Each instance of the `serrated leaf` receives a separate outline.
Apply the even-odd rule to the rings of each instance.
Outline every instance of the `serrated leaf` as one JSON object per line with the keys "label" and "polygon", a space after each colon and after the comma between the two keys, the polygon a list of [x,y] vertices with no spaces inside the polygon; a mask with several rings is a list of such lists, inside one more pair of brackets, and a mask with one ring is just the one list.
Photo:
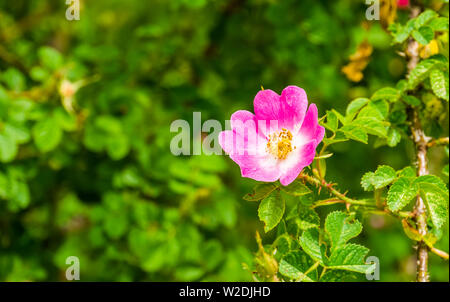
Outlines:
{"label": "serrated leaf", "polygon": [[372,95],[371,100],[375,101],[378,100],[386,100],[392,102],[393,102],[397,101],[400,97],[400,91],[394,88],[390,87],[385,87],[378,90]]}
{"label": "serrated leaf", "polygon": [[325,221],[325,232],[329,235],[331,243],[331,254],[338,249],[344,246],[347,241],[355,237],[362,231],[362,227],[361,223],[357,220],[352,221],[352,220],[345,212],[336,211],[329,214],[328,215]]}
{"label": "serrated leaf", "polygon": [[334,109],[330,110],[335,114],[340,122],[344,125],[346,124],[346,118],[344,116]]}
{"label": "serrated leaf", "polygon": [[387,195],[387,203],[388,207],[392,212],[396,212],[400,210],[406,206],[417,194],[417,187],[413,181],[413,178],[401,177],[395,181],[390,188]]}
{"label": "serrated leaf", "polygon": [[418,42],[423,45],[425,45],[429,44],[434,37],[434,32],[432,28],[428,26],[423,26],[418,29],[419,30],[414,30],[412,33],[412,37]]}
{"label": "serrated leaf", "polygon": [[421,196],[424,200],[427,206],[428,211],[432,221],[435,227],[439,229],[447,222],[448,218],[448,205],[449,195],[447,190],[444,190],[438,185],[426,182],[420,182],[419,185],[419,191]]}
{"label": "serrated leaf", "polygon": [[370,273],[374,270],[373,264],[365,264],[364,259],[369,251],[366,247],[356,244],[346,244],[333,252],[330,257],[327,263],[327,268],[332,269],[339,269],[351,271],[361,273]]}
{"label": "serrated leaf", "polygon": [[353,272],[342,270],[327,270],[324,275],[320,278],[319,282],[341,282],[346,281],[350,277],[354,277],[356,274]]}
{"label": "serrated leaf", "polygon": [[274,244],[275,245],[277,250],[276,254],[280,256],[280,257],[290,252],[295,245],[298,247],[292,238],[292,237],[287,234],[283,234],[277,238]]}
{"label": "serrated leaf", "polygon": [[389,147],[395,147],[401,140],[401,135],[400,131],[395,128],[390,128],[387,134],[387,138],[386,140]]}
{"label": "serrated leaf", "polygon": [[323,143],[329,145],[342,142],[348,141],[348,139],[343,132],[338,130],[336,133],[335,137],[331,138],[325,138],[323,139]]}
{"label": "serrated leaf", "polygon": [[258,201],[263,199],[273,192],[277,187],[275,184],[269,183],[265,183],[263,184],[259,184],[254,187],[252,193],[249,193],[244,196],[243,199],[249,201]]}
{"label": "serrated leaf", "polygon": [[402,98],[406,103],[412,106],[418,106],[422,103],[421,102],[417,97],[410,95],[403,95]]}
{"label": "serrated leaf", "polygon": [[420,186],[423,183],[429,183],[438,186],[441,190],[446,191],[448,191],[446,186],[442,179],[434,175],[422,175],[424,176],[420,176],[415,179],[415,183]]}
{"label": "serrated leaf", "polygon": [[387,133],[389,128],[387,127],[386,122],[381,121],[377,118],[373,117],[361,117],[361,119],[358,115],[358,118],[353,121],[349,126],[355,126],[357,129],[361,129],[366,133],[380,137],[385,138],[387,137]]}
{"label": "serrated leaf", "polygon": [[312,192],[303,182],[299,180],[296,180],[287,186],[280,186],[281,189],[285,192],[290,195],[296,196],[300,196],[304,195],[309,194]]}
{"label": "serrated leaf", "polygon": [[367,133],[362,129],[355,125],[345,125],[338,130],[344,133],[347,138],[357,141],[367,144],[368,138]]}
{"label": "serrated leaf", "polygon": [[258,215],[259,219],[265,223],[264,229],[266,233],[267,232],[273,229],[280,221],[285,211],[285,203],[279,191],[272,194],[262,200],[259,206],[258,211]]}
{"label": "serrated leaf", "polygon": [[388,185],[396,178],[396,173],[394,169],[388,166],[383,165],[379,166],[375,172],[368,172],[362,176],[361,184],[365,191],[371,191],[375,189],[379,189]]}
{"label": "serrated leaf", "polygon": [[358,98],[349,103],[351,104],[349,104],[347,107],[346,112],[346,118],[349,122],[355,117],[359,110],[367,104],[370,100],[367,98]]}
{"label": "serrated leaf", "polygon": [[298,206],[298,224],[300,229],[302,230],[306,230],[312,228],[318,228],[320,225],[320,219],[317,213],[310,207],[300,204]]}
{"label": "serrated leaf", "polygon": [[397,23],[393,23],[389,26],[389,30],[390,30],[392,35],[394,38],[394,42],[397,43],[403,43],[409,37],[411,33],[414,29],[414,23],[415,19],[410,19],[406,24],[405,26],[401,26],[403,25]]}
{"label": "serrated leaf", "polygon": [[415,88],[418,84],[424,81],[429,75],[431,70],[435,67],[444,64],[442,60],[438,59],[436,56],[419,62],[413,70],[409,73],[408,78],[408,87],[410,90]]}
{"label": "serrated leaf", "polygon": [[414,168],[410,166],[408,166],[397,172],[399,177],[403,177],[414,178],[414,180],[416,176],[416,172]]}
{"label": "serrated leaf", "polygon": [[338,118],[336,114],[332,111],[327,111],[326,119],[326,123],[323,124],[326,128],[334,132],[337,130],[338,126]]}
{"label": "serrated leaf", "polygon": [[429,26],[435,31],[448,31],[449,29],[449,21],[448,17],[439,17],[429,21],[431,22],[427,25]]}
{"label": "serrated leaf", "polygon": [[375,270],[376,266],[376,264],[364,264],[360,265],[349,265],[331,266],[327,268],[332,269],[334,269],[345,270],[353,272],[361,273],[366,274],[370,274]]}
{"label": "serrated leaf", "polygon": [[448,73],[449,72],[445,73],[442,71],[437,69],[433,69],[430,73],[430,81],[432,89],[435,95],[447,101],[449,101],[449,90]]}
{"label": "serrated leaf", "polygon": [[317,270],[313,270],[306,275],[305,274],[310,267],[314,265],[314,261],[303,251],[295,251],[289,253],[282,258],[279,265],[279,272],[284,276],[294,280],[300,280],[311,282],[317,280]]}
{"label": "serrated leaf", "polygon": [[438,15],[435,11],[428,9],[427,9],[414,19],[414,26],[417,30],[418,29],[426,24],[434,18],[438,16]]}
{"label": "serrated leaf", "polygon": [[313,259],[322,263],[323,263],[322,251],[320,246],[319,243],[319,233],[318,229],[313,228],[307,230],[303,232],[299,240],[300,245],[305,252]]}

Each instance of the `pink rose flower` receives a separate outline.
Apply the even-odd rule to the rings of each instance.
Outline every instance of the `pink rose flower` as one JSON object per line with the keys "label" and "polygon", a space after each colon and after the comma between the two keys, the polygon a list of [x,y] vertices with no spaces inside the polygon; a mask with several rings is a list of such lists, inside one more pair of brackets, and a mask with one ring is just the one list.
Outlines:
{"label": "pink rose flower", "polygon": [[397,6],[400,8],[407,8],[409,5],[409,0],[398,0],[397,2]]}
{"label": "pink rose flower", "polygon": [[313,162],[317,145],[321,142],[324,136],[325,129],[318,124],[318,112],[315,104],[308,105],[307,97],[304,90],[296,86],[288,86],[282,92],[281,96],[271,90],[260,90],[254,98],[254,114],[248,111],[240,110],[231,115],[231,130],[222,131],[219,135],[219,142],[224,151],[229,154],[230,158],[240,166],[242,176],[265,182],[273,182],[279,179],[282,185],[286,186],[293,182],[304,168]]}

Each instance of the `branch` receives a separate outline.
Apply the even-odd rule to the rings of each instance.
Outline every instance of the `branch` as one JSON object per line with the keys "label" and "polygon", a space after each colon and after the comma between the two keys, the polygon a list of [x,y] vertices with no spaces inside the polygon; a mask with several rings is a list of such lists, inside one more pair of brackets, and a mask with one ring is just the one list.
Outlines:
{"label": "branch", "polygon": [[444,138],[435,139],[431,140],[427,145],[428,148],[435,146],[448,145],[449,143],[449,137],[442,137]]}
{"label": "branch", "polygon": [[[427,162],[427,146],[430,141],[430,138],[426,136],[421,126],[417,111],[414,110],[412,118],[413,120],[411,130],[416,148],[417,166],[418,164],[417,175],[421,176],[429,174]],[[418,245],[417,255],[418,259],[417,264],[417,282],[429,282],[428,269],[428,247],[424,241],[420,241]],[[415,219],[418,230],[422,237],[425,237],[427,233],[427,216],[425,203],[419,194],[417,198],[415,208]]]}
{"label": "branch", "polygon": [[333,199],[323,200],[322,203],[316,204],[315,206],[327,205],[337,203],[342,203],[354,205],[375,206],[375,203],[370,203],[364,200],[357,200],[347,197],[344,192],[343,194],[334,188],[332,183],[328,183],[324,180],[321,180],[313,176],[305,174],[300,174],[297,178],[302,179],[316,186],[327,189],[329,193],[337,197],[339,199]]}
{"label": "branch", "polygon": [[430,251],[442,258],[446,260],[449,260],[449,255],[445,252],[440,250],[433,247],[432,248],[431,246]]}

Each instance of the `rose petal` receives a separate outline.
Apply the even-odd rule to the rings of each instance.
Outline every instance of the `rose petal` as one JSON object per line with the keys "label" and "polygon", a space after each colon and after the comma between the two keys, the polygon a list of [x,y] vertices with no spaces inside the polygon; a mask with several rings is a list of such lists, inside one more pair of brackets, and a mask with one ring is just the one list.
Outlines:
{"label": "rose petal", "polygon": [[315,148],[317,144],[315,140],[311,140],[302,146],[293,151],[280,165],[281,174],[280,179],[280,183],[285,186],[289,185],[290,183],[294,181],[303,169],[305,167],[309,166],[313,162],[315,155]]}
{"label": "rose petal", "polygon": [[315,104],[311,104],[308,109],[300,129],[297,135],[299,135],[305,141],[309,141],[315,138],[317,146],[322,140],[324,136],[325,130],[323,127],[318,124],[318,112],[317,108]]}
{"label": "rose petal", "polygon": [[280,98],[282,114],[279,114],[282,120],[281,125],[285,128],[295,132],[300,128],[303,122],[308,105],[307,96],[304,90],[296,86],[288,86],[283,90]]}

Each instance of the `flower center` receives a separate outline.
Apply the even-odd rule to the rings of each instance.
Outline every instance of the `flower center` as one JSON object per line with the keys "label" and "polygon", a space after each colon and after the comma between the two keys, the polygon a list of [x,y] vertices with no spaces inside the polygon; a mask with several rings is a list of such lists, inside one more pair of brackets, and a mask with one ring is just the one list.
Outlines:
{"label": "flower center", "polygon": [[294,149],[296,149],[292,147],[292,134],[290,131],[283,128],[282,131],[277,132],[270,134],[267,144],[267,151],[278,159],[282,159],[282,160],[286,159],[287,155]]}

